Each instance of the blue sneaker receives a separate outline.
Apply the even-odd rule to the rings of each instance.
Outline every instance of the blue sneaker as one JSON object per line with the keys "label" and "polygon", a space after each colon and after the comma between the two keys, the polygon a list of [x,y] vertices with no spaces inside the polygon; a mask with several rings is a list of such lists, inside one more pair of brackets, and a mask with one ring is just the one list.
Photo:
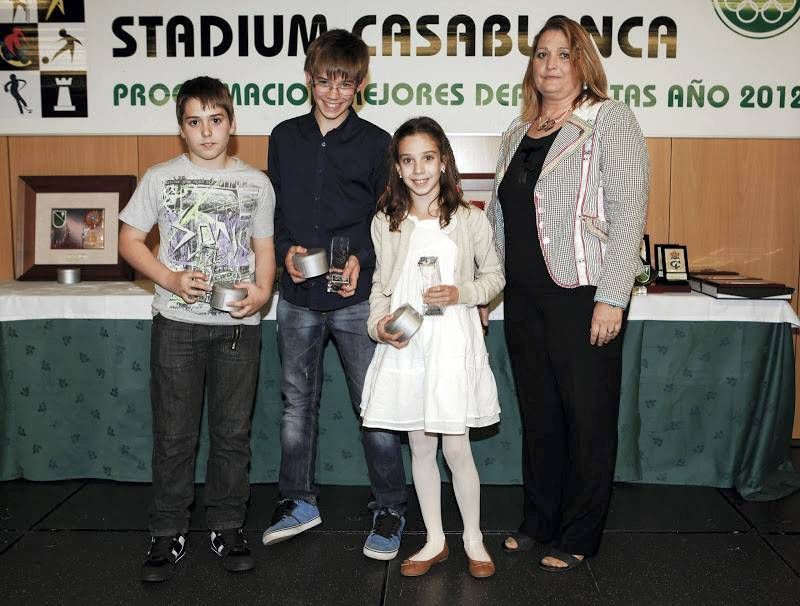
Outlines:
{"label": "blue sneaker", "polygon": [[271,524],[264,532],[262,536],[262,543],[266,546],[281,542],[322,523],[318,506],[301,499],[282,499],[278,504],[271,520]]}
{"label": "blue sneaker", "polygon": [[363,554],[367,557],[378,560],[391,560],[398,554],[401,541],[401,537],[405,524],[404,516],[388,508],[381,508],[373,514],[373,527],[364,545]]}

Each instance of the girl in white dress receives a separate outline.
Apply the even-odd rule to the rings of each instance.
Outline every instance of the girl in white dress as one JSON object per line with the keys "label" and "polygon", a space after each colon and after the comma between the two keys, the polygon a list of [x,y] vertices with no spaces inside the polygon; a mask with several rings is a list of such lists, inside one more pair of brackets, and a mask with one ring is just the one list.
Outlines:
{"label": "girl in white dress", "polygon": [[[387,190],[381,199],[371,229],[377,259],[370,299],[369,334],[379,343],[365,379],[361,408],[363,426],[408,431],[412,457],[412,473],[427,533],[425,546],[402,563],[401,574],[414,577],[427,573],[432,565],[445,560],[449,553],[442,526],[440,501],[441,483],[436,457],[439,433],[445,458],[452,473],[454,490],[464,524],[463,540],[471,574],[477,578],[494,575],[494,565],[484,545],[480,525],[480,483],[469,443],[469,428],[497,424],[500,411],[495,381],[490,367],[477,305],[486,305],[504,286],[504,276],[494,248],[492,229],[482,211],[465,203],[459,190],[459,178],[450,144],[440,126],[430,118],[417,118],[404,123],[394,135],[390,153],[394,164]],[[424,303],[444,307],[443,315],[426,315],[419,331],[408,341],[385,329],[391,312],[407,302],[422,313]],[[421,257],[438,257],[442,283],[422,292],[418,262]]]}

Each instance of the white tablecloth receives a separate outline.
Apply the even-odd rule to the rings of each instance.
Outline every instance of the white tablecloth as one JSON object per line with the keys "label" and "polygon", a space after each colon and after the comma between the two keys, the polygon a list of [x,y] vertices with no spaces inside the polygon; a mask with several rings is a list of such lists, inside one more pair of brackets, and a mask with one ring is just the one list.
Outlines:
{"label": "white tablecloth", "polygon": [[[788,323],[795,327],[800,327],[800,319],[786,300],[720,299],[692,291],[687,293],[662,293],[632,296],[629,306],[628,321],[722,321],[747,322]],[[491,312],[490,320],[503,320],[503,306],[501,301]]]}
{"label": "white tablecloth", "polygon": [[[126,282],[83,282],[72,285],[64,285],[53,282],[25,282],[0,282],[0,321],[48,319],[150,319],[153,284],[148,281]],[[628,320],[685,321],[738,321],[780,323],[788,323],[800,328],[800,320],[786,300],[743,300],[719,299],[692,292],[639,295],[632,297]],[[263,319],[275,319],[277,296],[273,296]],[[503,307],[501,301],[490,313],[491,320],[503,320]]]}
{"label": "white tablecloth", "polygon": [[634,321],[650,320],[663,321],[721,321],[744,322],[787,323],[800,328],[800,319],[786,300],[732,299],[716,299],[710,296],[694,292],[688,293],[669,293],[638,295],[632,297],[627,320]]}
{"label": "white tablecloth", "polygon": [[[66,285],[55,282],[28,282],[13,281],[0,283],[0,321],[51,319],[152,319],[151,306],[154,289],[153,284],[148,281],[126,282],[82,282],[71,285]],[[275,305],[277,297],[273,296],[269,304],[269,309],[264,319],[275,319]]]}

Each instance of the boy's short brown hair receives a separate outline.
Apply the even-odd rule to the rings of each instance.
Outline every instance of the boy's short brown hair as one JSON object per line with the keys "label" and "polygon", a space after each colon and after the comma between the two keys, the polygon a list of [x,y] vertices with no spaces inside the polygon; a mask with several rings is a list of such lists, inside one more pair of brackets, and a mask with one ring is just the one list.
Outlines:
{"label": "boy's short brown hair", "polygon": [[330,79],[342,78],[352,80],[359,84],[366,77],[369,65],[369,50],[366,44],[357,36],[343,29],[334,29],[326,32],[317,37],[309,46],[306,55],[304,70],[312,76],[324,75]]}
{"label": "boy's short brown hair", "polygon": [[181,86],[176,97],[176,117],[180,126],[184,116],[186,102],[191,98],[198,99],[204,108],[217,107],[224,109],[231,123],[234,118],[233,102],[229,90],[219,79],[206,76],[201,76],[185,81]]}

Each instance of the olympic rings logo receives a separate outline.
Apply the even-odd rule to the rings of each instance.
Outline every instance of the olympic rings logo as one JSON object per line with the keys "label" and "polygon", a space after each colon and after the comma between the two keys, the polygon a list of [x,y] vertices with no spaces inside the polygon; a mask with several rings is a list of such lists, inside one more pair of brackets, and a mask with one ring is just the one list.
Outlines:
{"label": "olympic rings logo", "polygon": [[714,0],[713,5],[718,16],[726,26],[741,35],[752,38],[767,38],[777,36],[792,27],[800,18],[800,1],[796,0]]}

